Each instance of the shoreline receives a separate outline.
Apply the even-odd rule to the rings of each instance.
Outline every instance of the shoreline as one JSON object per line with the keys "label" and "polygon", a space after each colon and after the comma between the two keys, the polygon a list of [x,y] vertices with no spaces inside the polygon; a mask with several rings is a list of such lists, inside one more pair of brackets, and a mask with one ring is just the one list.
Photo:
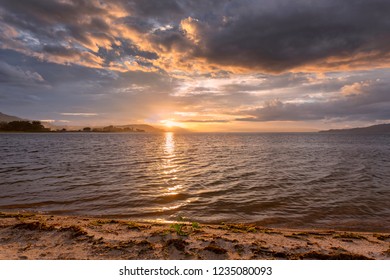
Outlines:
{"label": "shoreline", "polygon": [[325,230],[315,230],[267,228],[250,224],[203,224],[181,221],[173,223],[138,221],[133,221],[126,219],[117,219],[77,216],[48,215],[29,212],[0,212],[0,260],[10,260],[27,259],[31,260],[74,259],[78,260],[97,259],[104,260],[109,259],[120,260],[127,259],[140,260],[144,259],[167,260],[214,260],[223,259],[240,260],[263,259],[287,259],[291,260],[308,259],[362,260],[367,259],[390,260],[390,233]]}

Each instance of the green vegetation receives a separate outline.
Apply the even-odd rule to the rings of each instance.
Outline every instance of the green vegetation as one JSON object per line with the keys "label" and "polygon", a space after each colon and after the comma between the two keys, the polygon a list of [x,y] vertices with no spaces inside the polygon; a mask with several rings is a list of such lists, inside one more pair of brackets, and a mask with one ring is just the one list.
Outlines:
{"label": "green vegetation", "polygon": [[191,225],[193,229],[200,229],[200,227],[199,223],[195,222],[192,222],[192,225]]}
{"label": "green vegetation", "polygon": [[183,236],[188,236],[191,232],[198,231],[199,231],[201,227],[199,223],[197,222],[184,222],[185,220],[185,218],[179,216],[178,219],[178,220],[183,222],[179,223],[176,223],[171,225],[170,228],[174,230],[178,235]]}
{"label": "green vegetation", "polygon": [[182,223],[175,223],[177,224],[172,224],[170,228],[175,230],[178,235],[183,236],[187,236],[189,233],[183,231],[183,227],[186,225]]}
{"label": "green vegetation", "polygon": [[257,231],[257,229],[255,225],[245,224],[232,224],[222,223],[223,226],[219,228],[226,230],[230,230],[237,233],[239,232],[244,233],[253,232],[251,233],[256,233]]}
{"label": "green vegetation", "polygon": [[19,132],[43,132],[50,131],[50,129],[46,128],[42,125],[40,121],[13,121],[6,123],[7,122],[0,123],[0,131]]}

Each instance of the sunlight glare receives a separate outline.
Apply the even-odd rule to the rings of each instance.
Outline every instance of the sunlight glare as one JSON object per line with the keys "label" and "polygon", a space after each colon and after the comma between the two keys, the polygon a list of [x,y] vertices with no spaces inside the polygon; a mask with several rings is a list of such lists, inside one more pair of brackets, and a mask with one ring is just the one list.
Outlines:
{"label": "sunlight glare", "polygon": [[167,128],[171,128],[177,126],[178,126],[180,125],[176,122],[171,120],[164,120],[160,122],[164,124],[164,126],[166,126]]}

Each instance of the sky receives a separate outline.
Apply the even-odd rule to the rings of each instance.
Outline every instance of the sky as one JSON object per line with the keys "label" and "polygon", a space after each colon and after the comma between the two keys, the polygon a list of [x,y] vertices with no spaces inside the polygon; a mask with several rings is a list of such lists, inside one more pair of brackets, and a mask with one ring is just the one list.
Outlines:
{"label": "sky", "polygon": [[155,125],[178,126],[195,131],[315,131],[321,129],[356,127],[390,122],[390,0],[380,0],[195,0],[0,0],[0,112],[25,118],[44,121],[61,126],[93,126],[143,123]]}

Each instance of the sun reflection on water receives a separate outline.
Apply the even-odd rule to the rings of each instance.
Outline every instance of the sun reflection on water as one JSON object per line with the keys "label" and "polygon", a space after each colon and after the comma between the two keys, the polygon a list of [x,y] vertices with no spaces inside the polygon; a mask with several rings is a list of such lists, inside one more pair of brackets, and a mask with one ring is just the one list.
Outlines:
{"label": "sun reflection on water", "polygon": [[163,198],[163,204],[158,207],[157,212],[163,212],[180,211],[179,209],[194,201],[192,198],[186,198],[186,188],[181,173],[183,169],[182,162],[183,156],[177,150],[177,139],[175,139],[175,134],[171,132],[166,132],[164,135],[165,139],[162,143],[162,149],[163,153],[161,159],[160,169],[159,171],[161,180],[161,186],[159,196]]}
{"label": "sun reflection on water", "polygon": [[175,141],[173,132],[166,132],[165,135],[165,142],[164,151],[166,155],[170,156],[174,156],[175,148]]}
{"label": "sun reflection on water", "polygon": [[176,158],[175,151],[175,144],[174,133],[168,131],[165,135],[164,155],[163,166],[163,170],[165,185],[168,185],[168,187],[164,189],[164,195],[171,196],[179,194],[183,187],[178,181],[179,180],[178,176],[179,167],[177,163],[175,163]]}

